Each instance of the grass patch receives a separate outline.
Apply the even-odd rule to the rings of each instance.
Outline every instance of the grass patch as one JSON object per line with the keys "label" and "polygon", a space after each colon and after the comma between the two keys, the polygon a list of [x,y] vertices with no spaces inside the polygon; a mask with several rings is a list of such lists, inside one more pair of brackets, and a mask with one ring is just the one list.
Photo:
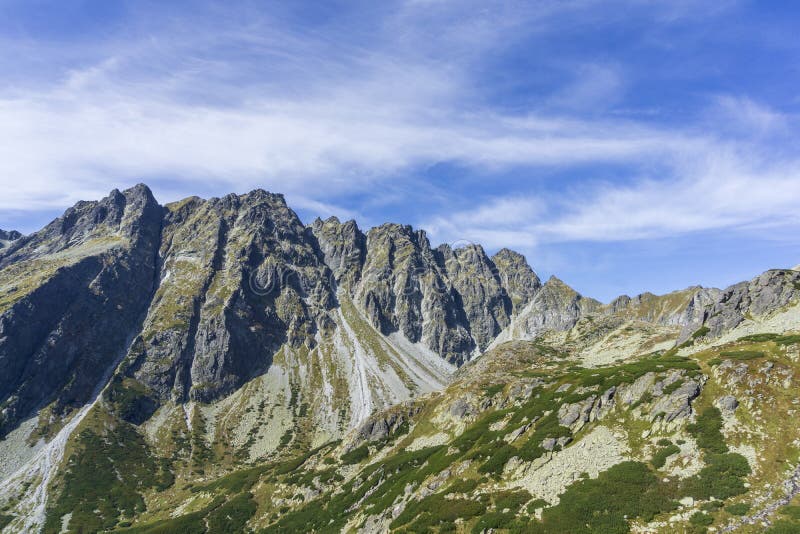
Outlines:
{"label": "grass patch", "polygon": [[234,497],[221,506],[210,513],[207,518],[208,532],[214,533],[219,532],[232,533],[243,532],[246,524],[256,512],[257,506],[250,493],[246,492]]}
{"label": "grass patch", "polygon": [[774,333],[764,333],[760,334],[756,334],[742,337],[736,341],[745,342],[773,342],[779,345],[788,345],[800,343],[800,334],[781,335]]}
{"label": "grass patch", "polygon": [[[511,527],[516,518],[515,514],[508,512],[490,512],[480,517],[471,530],[471,534],[479,534],[485,532],[490,532]],[[517,531],[522,532],[524,531],[514,529]]]}
{"label": "grass patch", "polygon": [[760,333],[741,337],[736,341],[741,342],[767,342],[774,341],[781,337],[779,334],[773,333]]}
{"label": "grass patch", "polygon": [[792,521],[783,520],[775,521],[771,527],[765,531],[765,534],[798,534],[800,531],[800,524],[796,522]]}
{"label": "grass patch", "polygon": [[702,511],[698,511],[691,516],[689,520],[692,525],[705,527],[710,525],[714,522],[713,517]]}
{"label": "grass patch", "polygon": [[460,480],[456,480],[453,484],[452,483],[444,494],[468,494],[475,490],[478,485],[478,481],[475,479],[462,479]]}
{"label": "grass patch", "polygon": [[130,534],[172,534],[176,533],[187,534],[204,534],[206,530],[203,512],[197,512],[172,519],[168,519],[120,531]]}
{"label": "grass patch", "polygon": [[529,515],[534,515],[537,509],[542,509],[546,508],[550,506],[548,502],[543,499],[539,498],[534,500],[527,505],[527,511]]}
{"label": "grass patch", "polygon": [[737,453],[730,453],[721,431],[723,424],[721,413],[717,407],[710,407],[703,411],[697,418],[697,422],[686,426],[688,430],[695,438],[699,447],[704,451],[704,458],[706,465],[698,474],[684,481],[683,491],[696,499],[705,500],[712,498],[725,499],[746,493],[747,489],[744,485],[744,478],[750,474],[751,470],[747,459]]}
{"label": "grass patch", "polygon": [[774,341],[779,345],[787,345],[796,344],[800,343],[800,333],[795,335],[790,335],[782,336]]}
{"label": "grass patch", "polygon": [[508,510],[513,513],[515,513],[526,503],[531,500],[532,496],[527,490],[521,489],[523,490],[516,490],[504,491],[494,495],[493,500],[496,509],[500,511]]}
{"label": "grass patch", "polygon": [[270,470],[270,466],[260,466],[252,468],[236,471],[220,478],[206,485],[194,486],[189,490],[193,493],[208,491],[210,492],[221,489],[231,493],[236,493],[248,490],[256,483],[263,474]]}
{"label": "grass patch", "polygon": [[341,459],[344,464],[349,465],[359,463],[364,460],[369,456],[369,448],[367,444],[365,444],[342,455]]}
{"label": "grass patch", "polygon": [[451,523],[458,519],[472,518],[483,514],[486,510],[486,502],[467,499],[446,499],[440,494],[436,494],[419,501],[413,501],[407,505],[403,512],[391,523],[390,528],[395,529],[408,525],[408,530],[415,532],[430,532],[432,528],[447,523]]}
{"label": "grass patch", "polygon": [[504,389],[504,384],[494,384],[489,386],[484,387],[484,392],[487,397],[492,397]]}
{"label": "grass patch", "polygon": [[684,482],[684,490],[686,494],[700,500],[706,500],[714,497],[718,499],[725,499],[746,493],[747,489],[744,485],[744,478],[750,474],[751,470],[746,458],[737,453],[729,453],[725,454],[705,454],[705,460],[706,464],[697,475],[688,479]]}
{"label": "grass patch", "polygon": [[517,454],[517,449],[510,445],[502,445],[495,449],[487,461],[478,468],[478,472],[483,474],[500,475],[509,459]]}
{"label": "grass patch", "polygon": [[796,505],[787,505],[780,509],[780,513],[789,517],[796,521],[800,521],[800,506]]}
{"label": "grass patch", "polygon": [[702,326],[694,332],[691,336],[692,339],[697,339],[706,336],[710,331],[710,327],[709,329],[706,325]]}
{"label": "grass patch", "polygon": [[739,351],[724,351],[720,353],[720,356],[724,358],[729,359],[740,361],[746,361],[763,358],[767,355],[763,351],[750,350],[741,350]]}
{"label": "grass patch", "polygon": [[451,464],[452,457],[448,457],[445,446],[424,448],[416,451],[404,451],[382,461],[365,467],[357,478],[341,486],[341,491],[326,493],[318,499],[311,501],[292,511],[288,511],[266,529],[271,533],[288,533],[318,531],[327,532],[339,532],[351,515],[350,509],[360,501],[360,509],[367,513],[382,511],[389,507],[399,495],[403,494],[407,485],[418,485],[431,474],[439,472]]}

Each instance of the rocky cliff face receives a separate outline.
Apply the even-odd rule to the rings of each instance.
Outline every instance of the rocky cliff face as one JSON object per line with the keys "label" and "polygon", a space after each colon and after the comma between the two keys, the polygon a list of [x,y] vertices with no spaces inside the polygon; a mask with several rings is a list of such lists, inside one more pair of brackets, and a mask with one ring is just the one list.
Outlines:
{"label": "rocky cliff face", "polygon": [[539,279],[522,256],[510,251],[502,251],[496,257],[497,263],[488,257],[480,246],[471,246],[453,250],[445,245],[433,250],[425,233],[404,225],[384,224],[363,235],[353,221],[342,224],[333,218],[326,221],[317,221],[311,226],[326,262],[332,269],[336,282],[359,306],[372,324],[384,334],[398,332],[412,342],[420,342],[450,362],[461,364],[485,348],[509,323],[513,309],[526,303],[540,287]]}
{"label": "rocky cliff face", "polygon": [[[338,311],[342,299],[353,303],[356,323],[360,315],[385,338],[396,335],[452,363],[461,364],[480,352],[509,324],[512,313],[528,303],[542,285],[522,256],[504,249],[491,260],[479,246],[433,249],[424,232],[389,223],[363,233],[354,221],[318,220],[306,228],[280,196],[260,191],[205,200],[194,197],[161,207],[143,185],[96,202],[81,202],[41,231],[27,237],[5,232],[2,237],[13,243],[0,258],[0,333],[0,397],[5,431],[22,418],[55,401],[56,411],[85,402],[103,374],[124,354],[113,398],[135,399],[125,412],[132,421],[146,421],[164,402],[210,401],[224,397],[271,368],[275,354],[285,346],[295,351],[336,344],[335,333],[342,334],[344,316]],[[408,384],[431,381],[414,377],[387,380]]]}
{"label": "rocky cliff face", "polygon": [[530,300],[519,312],[508,327],[494,340],[495,344],[516,339],[532,339],[545,332],[553,330],[560,331],[568,330],[574,326],[580,318],[602,312],[603,308],[601,303],[593,299],[584,297],[553,275],[540,289],[535,292]]}
{"label": "rocky cliff face", "polygon": [[[708,328],[710,336],[719,336],[724,332],[734,328],[744,321],[747,316],[760,316],[787,305],[800,295],[800,272],[792,270],[770,270],[749,281],[736,284],[722,291],[715,300],[705,306],[703,317],[703,325]],[[698,323],[688,325],[688,331]]]}
{"label": "rocky cliff face", "polygon": [[154,266],[160,235],[162,211],[146,187],[140,186],[122,193],[115,191],[101,201],[79,203],[39,232],[20,240],[0,260],[0,436],[22,417],[53,402],[56,414],[66,407],[84,404],[104,374],[118,361],[130,337],[136,334],[141,317],[148,305],[157,281]]}
{"label": "rocky cliff face", "polygon": [[15,241],[19,240],[23,235],[16,231],[7,231],[0,229],[0,256],[4,254],[13,243]]}
{"label": "rocky cliff face", "polygon": [[136,340],[127,359],[127,374],[139,380],[159,399],[208,401],[229,393],[270,366],[272,356],[282,344],[313,346],[315,333],[327,324],[324,313],[333,305],[328,269],[307,237],[305,228],[280,196],[259,191],[246,195],[207,200],[191,199],[166,207],[162,239],[158,257],[159,286],[150,305],[140,336]]}
{"label": "rocky cliff face", "polygon": [[13,241],[23,236],[17,231],[7,231],[0,229],[0,241]]}

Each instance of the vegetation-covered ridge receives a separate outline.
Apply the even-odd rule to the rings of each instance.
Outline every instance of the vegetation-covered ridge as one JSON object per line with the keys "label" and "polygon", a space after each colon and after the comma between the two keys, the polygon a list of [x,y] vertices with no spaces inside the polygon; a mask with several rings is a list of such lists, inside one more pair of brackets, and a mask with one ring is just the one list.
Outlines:
{"label": "vegetation-covered ridge", "polygon": [[[135,532],[480,532],[705,532],[711,527],[756,533],[761,528],[747,523],[749,517],[782,502],[763,518],[775,532],[791,532],[798,518],[782,484],[798,463],[800,438],[782,424],[798,410],[791,383],[800,364],[797,340],[790,335],[747,337],[724,345],[681,356],[674,350],[645,354],[619,365],[584,368],[569,350],[537,342],[514,342],[499,347],[460,371],[457,380],[441,393],[428,394],[413,405],[379,414],[344,440],[307,448],[302,453],[287,447],[271,460],[252,462],[190,438],[192,431],[184,425],[167,449],[147,439],[135,425],[115,418],[110,400],[100,404],[84,424],[48,510],[48,531],[90,532],[104,530]],[[736,353],[759,353],[758,357],[740,359]],[[13,515],[13,506],[1,512]]]}

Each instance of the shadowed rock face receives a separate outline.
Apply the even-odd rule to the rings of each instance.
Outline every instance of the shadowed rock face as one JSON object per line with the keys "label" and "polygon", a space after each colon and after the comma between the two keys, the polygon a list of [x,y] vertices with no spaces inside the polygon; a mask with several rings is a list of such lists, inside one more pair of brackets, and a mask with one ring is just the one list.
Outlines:
{"label": "shadowed rock face", "polygon": [[481,247],[472,246],[454,250],[447,246],[432,249],[425,233],[403,225],[385,224],[370,230],[367,235],[362,234],[354,222],[340,223],[335,217],[324,221],[318,220],[311,226],[325,261],[331,267],[337,284],[353,298],[370,322],[384,334],[399,332],[413,342],[420,342],[452,363],[462,363],[478,350],[483,350],[508,322],[514,306],[509,294],[513,292],[517,303],[525,303],[540,286],[538,279],[522,257],[508,251],[499,255],[502,261],[499,266],[488,258]]}
{"label": "shadowed rock face", "polygon": [[227,394],[269,367],[274,353],[284,343],[313,346],[315,331],[326,326],[325,313],[334,304],[330,273],[295,213],[287,207],[282,196],[256,191],[244,196],[230,195],[220,199],[191,199],[167,207],[158,262],[160,284],[151,304],[140,335],[130,353],[126,372],[147,386],[156,398],[182,401],[189,398],[205,401]]}
{"label": "shadowed rock face", "polygon": [[334,216],[326,220],[316,219],[311,228],[313,235],[317,240],[325,262],[331,270],[338,285],[351,290],[359,280],[366,255],[366,237],[361,231],[353,220],[342,223]]}
{"label": "shadowed rock face", "polygon": [[14,242],[19,240],[23,235],[16,231],[7,231],[0,229],[0,257],[1,257],[10,251],[11,246],[15,244]]}
{"label": "shadowed rock face", "polygon": [[0,229],[0,241],[14,241],[23,236],[18,231],[7,231]]}
{"label": "shadowed rock face", "polygon": [[502,284],[498,269],[485,253],[480,245],[471,245],[453,250],[447,245],[438,248],[446,271],[463,306],[466,320],[473,338],[479,350],[484,350],[488,345],[509,323],[513,305],[508,295],[508,291]]}
{"label": "shadowed rock face", "polygon": [[533,271],[523,255],[504,247],[490,259],[496,268],[500,283],[507,289],[507,293],[512,305],[512,311],[517,314],[526,304],[531,301],[542,286],[540,279]]}
{"label": "shadowed rock face", "polygon": [[23,239],[6,255],[0,258],[0,285],[2,289],[0,306],[0,435],[32,411],[54,401],[56,413],[67,406],[84,404],[103,375],[119,358],[150,300],[156,279],[154,267],[163,211],[146,187],[140,186],[121,193],[116,190],[100,202],[81,202],[39,232]]}

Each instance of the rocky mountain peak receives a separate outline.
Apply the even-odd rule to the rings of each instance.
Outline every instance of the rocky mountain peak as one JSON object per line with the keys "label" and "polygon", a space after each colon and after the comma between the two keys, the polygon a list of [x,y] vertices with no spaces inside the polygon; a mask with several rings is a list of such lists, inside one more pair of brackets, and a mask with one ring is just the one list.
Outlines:
{"label": "rocky mountain peak", "polygon": [[317,241],[325,262],[332,271],[338,284],[350,288],[359,280],[366,253],[366,237],[361,231],[355,221],[351,220],[342,224],[338,218],[332,216],[325,220],[318,218],[311,224],[311,230]]}
{"label": "rocky mountain peak", "polygon": [[23,236],[20,232],[12,230],[13,231],[7,231],[0,229],[0,241],[13,241],[18,239]]}
{"label": "rocky mountain peak", "polygon": [[579,293],[561,279],[554,275],[551,275],[545,283],[544,286],[549,288],[550,291],[562,291],[569,294],[577,294]]}
{"label": "rocky mountain peak", "polygon": [[[141,184],[123,191],[115,190],[99,201],[79,202],[40,231],[15,241],[0,257],[3,284],[0,290],[0,397],[5,403],[1,425],[10,428],[45,398],[56,399],[57,410],[86,399],[103,372],[124,356],[118,375],[135,392],[136,406],[125,417],[143,422],[164,402],[216,402],[277,365],[296,367],[305,355],[289,364],[282,358],[321,349],[352,355],[348,339],[369,336],[369,351],[398,354],[397,342],[407,351],[461,365],[501,341],[532,338],[548,331],[568,330],[587,315],[608,315],[683,327],[687,336],[705,322],[714,335],[741,322],[749,309],[757,313],[793,299],[797,271],[770,271],[757,280],[722,291],[693,288],[660,297],[647,293],[634,297],[622,296],[607,306],[580,294],[554,275],[543,284],[522,254],[503,248],[490,258],[481,245],[431,247],[427,234],[408,225],[386,223],[362,233],[356,222],[330,217],[305,226],[281,195],[260,190],[208,199],[191,197],[160,207],[147,186]],[[442,378],[413,378],[428,387]],[[396,391],[399,378],[389,378],[388,390]],[[353,413],[360,417],[366,408],[358,406]]]}
{"label": "rocky mountain peak", "polygon": [[113,191],[101,201],[78,203],[43,229],[19,241],[0,260],[0,280],[13,282],[0,285],[0,396],[4,401],[0,421],[0,434],[46,400],[52,404],[56,414],[70,405],[79,405],[88,399],[100,378],[119,357],[126,341],[137,328],[138,321],[151,297],[156,279],[154,265],[160,237],[162,210],[144,185],[122,191]]}
{"label": "rocky mountain peak", "polygon": [[540,280],[523,255],[504,247],[494,255],[491,259],[495,266],[502,283],[507,290],[512,303],[512,311],[516,313],[522,309],[536,294],[542,285]]}
{"label": "rocky mountain peak", "polygon": [[18,242],[23,235],[17,231],[5,231],[0,228],[0,256],[4,255],[15,242]]}

